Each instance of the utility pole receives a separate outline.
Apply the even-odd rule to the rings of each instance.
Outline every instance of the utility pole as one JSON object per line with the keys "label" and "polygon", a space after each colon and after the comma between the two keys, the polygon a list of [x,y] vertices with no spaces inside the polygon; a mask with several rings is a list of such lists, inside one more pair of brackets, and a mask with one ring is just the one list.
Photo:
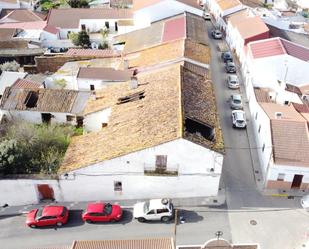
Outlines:
{"label": "utility pole", "polygon": [[178,217],[178,209],[175,209],[175,215],[174,230],[174,243],[176,246],[176,235],[177,231]]}

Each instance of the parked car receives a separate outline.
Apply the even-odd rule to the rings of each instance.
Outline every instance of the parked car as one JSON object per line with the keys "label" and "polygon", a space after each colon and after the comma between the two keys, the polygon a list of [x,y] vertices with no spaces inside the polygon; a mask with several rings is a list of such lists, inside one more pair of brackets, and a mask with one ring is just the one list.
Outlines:
{"label": "parked car", "polygon": [[232,109],[243,109],[242,98],[240,94],[234,94],[232,95],[231,96],[230,105]]}
{"label": "parked car", "polygon": [[203,15],[204,20],[211,20],[211,16],[210,13],[206,12],[204,12]]}
{"label": "parked car", "polygon": [[229,61],[227,63],[226,61],[225,69],[227,73],[236,73],[236,67],[234,63]]}
{"label": "parked car", "polygon": [[307,195],[301,198],[301,204],[303,208],[309,211],[309,195]]}
{"label": "parked car", "polygon": [[229,88],[232,89],[238,89],[240,87],[239,84],[238,78],[237,75],[233,74],[232,75],[228,75],[227,82]]}
{"label": "parked car", "polygon": [[96,203],[89,203],[85,211],[82,215],[82,219],[87,222],[89,223],[96,222],[112,222],[119,221],[122,217],[122,210],[120,206],[115,204],[113,205],[109,203],[98,202]]}
{"label": "parked car", "polygon": [[245,112],[241,110],[236,110],[232,111],[232,120],[233,128],[246,128],[246,123]]}
{"label": "parked car", "polygon": [[54,225],[61,226],[67,222],[69,214],[69,212],[67,208],[63,206],[44,206],[46,207],[31,210],[27,215],[26,221],[26,225],[32,228],[40,227],[45,226],[49,226]]}
{"label": "parked car", "polygon": [[219,29],[215,29],[213,30],[212,30],[211,34],[214,39],[222,39],[222,33]]}
{"label": "parked car", "polygon": [[229,52],[223,52],[221,55],[221,57],[224,63],[229,62],[227,61],[233,62],[232,54]]}
{"label": "parked car", "polygon": [[153,220],[160,220],[164,222],[168,222],[170,220],[174,218],[174,209],[173,205],[169,199],[154,199],[144,202],[137,203],[134,205],[133,214],[134,218],[138,220],[139,222],[143,222]]}

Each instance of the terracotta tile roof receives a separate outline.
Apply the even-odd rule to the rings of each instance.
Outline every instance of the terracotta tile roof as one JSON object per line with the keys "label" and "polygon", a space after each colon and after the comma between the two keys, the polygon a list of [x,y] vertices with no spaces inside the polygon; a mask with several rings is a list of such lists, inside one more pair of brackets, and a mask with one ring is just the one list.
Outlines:
{"label": "terracotta tile roof", "polygon": [[0,41],[4,41],[11,40],[16,33],[16,29],[3,28],[2,29],[0,25]]}
{"label": "terracotta tile roof", "polygon": [[112,68],[92,67],[81,67],[77,75],[77,78],[82,79],[97,79],[107,81],[128,81],[133,76],[133,72],[129,70],[116,70]]}
{"label": "terracotta tile roof", "polygon": [[59,29],[49,25],[46,25],[44,29],[43,30],[49,33],[56,34],[60,33],[59,32]]}
{"label": "terracotta tile roof", "polygon": [[238,0],[215,0],[216,2],[219,6],[222,11],[223,11],[233,8],[237,6],[242,5],[240,1]]}
{"label": "terracotta tile roof", "polygon": [[67,9],[51,9],[48,16],[47,21],[48,25],[54,26],[54,27],[66,29],[75,28],[79,28],[79,23],[80,19],[117,19],[115,20],[124,19],[133,19],[133,12],[129,9],[102,8],[80,8],[82,9],[74,8]]}
{"label": "terracotta tile roof", "polygon": [[113,50],[107,49],[103,50],[97,49],[70,49],[64,54],[65,56],[90,57],[103,58],[118,57],[121,55],[120,52]]}
{"label": "terracotta tile roof", "polygon": [[123,240],[113,240],[91,241],[75,241],[71,249],[174,249],[174,244],[172,239],[170,238],[151,238],[149,239],[145,239]]}
{"label": "terracotta tile roof", "polygon": [[11,10],[7,15],[1,18],[0,23],[11,22],[30,22],[41,21],[45,20],[45,17],[41,15],[43,14],[38,14],[28,9],[14,9],[16,10]]}
{"label": "terracotta tile roof", "polygon": [[305,104],[292,103],[293,106],[296,110],[297,111],[300,113],[309,113],[309,105],[306,103],[307,104],[303,103]]}
{"label": "terracotta tile roof", "polygon": [[305,85],[304,85],[300,87],[299,88],[299,89],[301,93],[301,94],[305,95],[309,95],[309,84]]}
{"label": "terracotta tile roof", "polygon": [[254,88],[254,91],[257,102],[263,103],[261,102],[270,103],[271,101],[269,94],[267,90],[262,88]]}
{"label": "terracotta tile roof", "polygon": [[281,43],[279,38],[271,38],[273,39],[268,39],[251,43],[248,44],[248,46],[251,51],[253,58],[255,59],[285,54],[285,50]]}
{"label": "terracotta tile roof", "polygon": [[185,38],[186,36],[186,21],[185,16],[182,16],[176,19],[167,20],[164,24],[163,34],[162,37],[162,42],[165,42],[182,38]]}
{"label": "terracotta tile roof", "polygon": [[248,44],[253,58],[255,59],[273,56],[286,54],[305,61],[309,61],[309,48],[300,45],[286,40],[278,37],[274,38],[268,39],[252,42]]}
{"label": "terracotta tile roof", "polygon": [[14,88],[18,88],[33,89],[39,88],[43,85],[36,82],[24,79],[17,79],[13,85],[10,87],[14,89]]}
{"label": "terracotta tile roof", "polygon": [[[4,110],[32,111],[47,112],[54,112],[71,113],[78,114],[82,112],[87,102],[90,92],[82,92],[71,90],[66,90],[62,89],[58,90],[54,89],[27,89],[13,88],[7,87],[4,92],[1,101],[0,108]],[[29,101],[35,103],[34,107],[30,107],[25,104]]]}
{"label": "terracotta tile roof", "polygon": [[[215,141],[211,142],[198,135],[183,135],[184,129],[184,120],[183,113],[198,120],[204,124],[217,125],[216,119],[212,116],[216,111],[215,102],[210,83],[206,83],[207,81],[205,76],[195,74],[185,69],[178,63],[137,74],[139,85],[137,89],[130,90],[128,83],[113,84],[101,90],[96,91],[96,100],[89,100],[84,114],[106,109],[111,107],[111,115],[107,126],[100,131],[73,138],[66,153],[63,163],[60,168],[59,173],[67,172],[90,165],[148,148],[183,137],[189,140],[202,145],[206,147],[221,150],[222,140],[220,129],[216,128],[217,136]],[[139,99],[122,104],[118,104],[120,98],[133,95],[138,96],[142,95],[144,98]],[[186,94],[181,92],[181,83],[187,91],[194,92],[193,98],[190,98],[190,93]],[[195,93],[192,85],[198,90]],[[186,98],[184,106],[182,98]],[[209,114],[206,110],[214,110]],[[195,97],[197,103],[193,103]],[[201,109],[206,106],[209,109]],[[205,93],[209,94],[206,98]],[[203,93],[201,90],[207,90]]]}
{"label": "terracotta tile roof", "polygon": [[254,16],[256,17],[249,17],[245,19],[237,25],[237,29],[244,40],[249,38],[257,36],[268,32],[269,34],[269,30],[268,28],[261,18],[258,16]]}
{"label": "terracotta tile roof", "polygon": [[302,93],[299,87],[289,84],[286,84],[286,86],[285,90],[291,92],[293,92],[299,95],[302,95]]}
{"label": "terracotta tile roof", "polygon": [[280,119],[276,120],[274,118],[271,122],[272,139],[274,160],[276,164],[285,164],[293,166],[304,166],[309,167],[309,153],[308,155],[309,147],[309,140],[308,125],[306,121],[302,122],[296,121],[288,121]]}
{"label": "terracotta tile roof", "polygon": [[[294,43],[284,39],[281,39],[281,43],[282,43],[286,51],[286,53],[301,60],[308,61],[309,63],[309,48],[307,47],[302,46],[298,44]],[[309,44],[308,45],[309,47]]]}
{"label": "terracotta tile roof", "polygon": [[[295,109],[293,105],[285,106],[273,103],[260,103],[261,106],[270,119],[271,121],[272,142],[273,146],[273,154],[275,163],[279,164],[295,166],[309,166],[309,140],[308,125],[306,119],[299,113]],[[276,117],[276,113],[281,113],[282,117]]]}
{"label": "terracotta tile roof", "polygon": [[32,29],[36,29],[43,30],[45,28],[46,24],[46,22],[44,21],[35,21],[33,22],[22,22],[6,23],[0,24],[0,29],[3,28],[20,29],[27,30]]}

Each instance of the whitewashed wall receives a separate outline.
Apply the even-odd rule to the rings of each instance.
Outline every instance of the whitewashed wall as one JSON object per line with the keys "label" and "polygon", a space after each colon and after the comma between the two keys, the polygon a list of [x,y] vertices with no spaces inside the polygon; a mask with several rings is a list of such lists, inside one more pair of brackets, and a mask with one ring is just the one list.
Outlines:
{"label": "whitewashed wall", "polygon": [[307,167],[300,167],[285,165],[274,164],[273,166],[269,168],[268,176],[268,180],[270,180],[277,181],[279,173],[281,173],[285,174],[285,176],[284,181],[291,182],[293,181],[294,175],[298,174],[299,175],[304,175],[303,180],[302,178],[302,183],[309,183],[309,168]]}
{"label": "whitewashed wall", "polygon": [[39,195],[37,187],[38,184],[48,184],[54,191],[56,200],[60,200],[64,198],[59,195],[61,191],[58,181],[54,180],[34,180],[19,179],[15,180],[0,180],[0,206],[7,204],[10,206],[26,205],[31,204],[37,204],[39,201]]}
{"label": "whitewashed wall", "polygon": [[10,119],[19,119],[27,121],[33,123],[37,124],[41,124],[42,123],[42,119],[41,114],[44,113],[49,113],[53,115],[54,117],[51,118],[51,123],[55,123],[53,124],[60,123],[67,124],[76,125],[76,120],[75,120],[72,122],[67,122],[66,117],[68,115],[73,115],[75,114],[65,113],[46,112],[28,111],[7,111],[3,110],[3,113]]}
{"label": "whitewashed wall", "polygon": [[20,4],[19,2],[15,3],[11,3],[4,1],[2,1],[0,0],[0,10],[5,9],[18,9],[20,8]]}
{"label": "whitewashed wall", "polygon": [[[223,160],[223,155],[212,151],[183,139],[179,139],[164,144],[93,165],[74,171],[70,172],[66,180],[63,175],[60,180],[15,180],[8,184],[7,180],[0,180],[0,188],[8,191],[0,191],[0,198],[1,202],[11,205],[18,205],[36,203],[38,202],[37,184],[49,184],[54,190],[56,201],[75,201],[137,199],[168,197],[172,198],[208,196],[216,196],[218,192]],[[155,165],[155,155],[168,155],[167,164],[168,169],[179,167],[179,176],[150,176],[144,175],[144,165]],[[122,181],[122,192],[114,192],[114,181]],[[210,172],[210,168],[214,168],[214,172]],[[20,193],[24,196],[20,199]]]}
{"label": "whitewashed wall", "polygon": [[83,125],[84,123],[84,131],[87,132],[96,132],[101,130],[102,128],[102,123],[108,123],[109,118],[111,114],[111,108],[107,108],[107,109],[93,113],[86,115],[84,118]]}
{"label": "whitewashed wall", "polygon": [[144,23],[144,26],[149,26],[151,22],[153,22],[164,19],[165,18],[171,17],[175,15],[180,14],[184,12],[188,12],[201,16],[203,15],[203,11],[176,1],[168,0],[170,1],[162,1],[158,3],[152,5],[136,11],[135,10],[134,17],[136,25],[142,25],[141,22]]}

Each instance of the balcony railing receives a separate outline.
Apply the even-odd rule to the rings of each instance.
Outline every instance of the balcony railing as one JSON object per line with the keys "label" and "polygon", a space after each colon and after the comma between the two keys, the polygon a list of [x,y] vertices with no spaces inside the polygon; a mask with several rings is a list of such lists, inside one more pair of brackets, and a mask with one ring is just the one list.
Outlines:
{"label": "balcony railing", "polygon": [[167,164],[167,166],[166,168],[160,167],[155,166],[157,165],[152,164],[148,164],[144,163],[144,173],[145,175],[156,176],[178,176],[179,165],[177,164]]}

